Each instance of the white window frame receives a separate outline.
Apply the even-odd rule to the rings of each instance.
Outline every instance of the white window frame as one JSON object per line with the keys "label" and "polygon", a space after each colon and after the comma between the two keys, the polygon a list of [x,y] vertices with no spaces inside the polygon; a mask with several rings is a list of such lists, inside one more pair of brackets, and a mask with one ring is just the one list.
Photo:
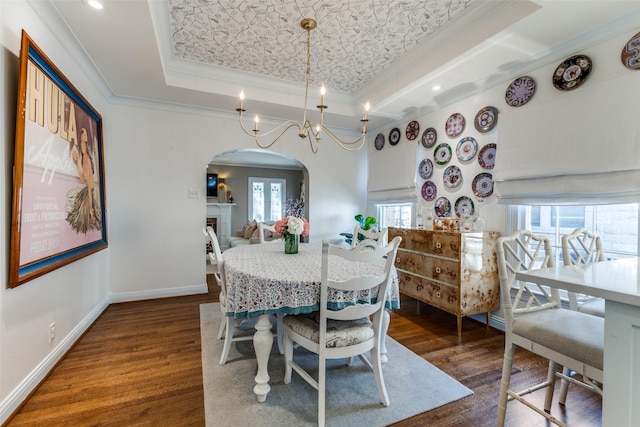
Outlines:
{"label": "white window frame", "polygon": [[[390,226],[403,228],[415,228],[415,221],[416,203],[408,203],[381,203],[375,205],[376,209],[376,216],[380,228],[386,228]],[[409,212],[410,219],[410,225],[403,227],[401,225],[391,224],[387,224],[385,216],[383,212],[385,208],[389,208],[392,207],[401,207],[399,208],[410,207],[410,214]]]}
{"label": "white window frame", "polygon": [[[265,190],[265,204],[264,208],[265,216],[261,221],[275,221],[281,219],[286,200],[286,179],[280,178],[248,177],[248,218],[252,220],[254,208],[253,201],[253,185],[256,183],[263,183]],[[280,213],[280,218],[271,218],[271,184],[274,183],[280,184],[282,189],[281,196],[281,203],[282,209]]]}

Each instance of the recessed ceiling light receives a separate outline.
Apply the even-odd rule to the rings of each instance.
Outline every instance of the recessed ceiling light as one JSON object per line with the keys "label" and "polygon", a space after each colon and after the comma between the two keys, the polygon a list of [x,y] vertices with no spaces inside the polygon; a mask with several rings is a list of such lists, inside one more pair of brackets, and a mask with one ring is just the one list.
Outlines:
{"label": "recessed ceiling light", "polygon": [[439,85],[434,85],[432,88],[433,91],[437,91],[441,89],[441,86]]}
{"label": "recessed ceiling light", "polygon": [[98,0],[86,0],[86,4],[87,4],[93,8],[98,9],[103,9],[103,4]]}

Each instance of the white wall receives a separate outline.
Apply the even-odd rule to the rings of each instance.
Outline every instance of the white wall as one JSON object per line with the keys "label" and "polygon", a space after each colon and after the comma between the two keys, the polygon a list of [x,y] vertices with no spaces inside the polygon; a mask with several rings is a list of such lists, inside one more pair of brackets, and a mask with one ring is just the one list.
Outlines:
{"label": "white wall", "polygon": [[[222,118],[195,111],[171,111],[129,106],[112,106],[110,116],[105,122],[105,144],[112,144],[106,157],[108,190],[111,196],[108,214],[110,241],[110,288],[114,301],[148,298],[168,294],[206,292],[205,265],[202,261],[202,238],[200,230],[206,219],[206,197],[188,199],[188,189],[199,189],[201,194],[205,194],[204,172],[207,164],[216,154],[236,148],[254,148],[255,142],[242,134],[234,117]],[[283,138],[274,148],[301,161],[309,170],[309,204],[312,208],[308,215],[311,226],[310,241],[331,240],[338,241],[340,232],[354,227],[353,216],[363,208],[365,197],[366,157],[365,152],[346,152],[329,141],[323,142],[317,155],[313,154],[294,132]]]}
{"label": "white wall", "polygon": [[[25,30],[65,75],[97,110],[108,117],[108,107],[103,97],[64,46],[62,35],[49,30],[25,1],[0,1],[0,14],[2,25],[0,32],[2,51],[0,73],[0,92],[3,104],[0,116],[0,127],[3,131],[4,148],[0,153],[0,160],[3,166],[3,178],[0,193],[4,208],[0,213],[4,231],[0,243],[0,358],[0,423],[4,421],[80,335],[109,304],[109,249],[103,250],[13,289],[7,289],[9,241],[11,219],[12,175],[19,66],[19,57],[21,30]],[[48,342],[49,324],[56,323],[55,330],[56,338],[52,346]]]}

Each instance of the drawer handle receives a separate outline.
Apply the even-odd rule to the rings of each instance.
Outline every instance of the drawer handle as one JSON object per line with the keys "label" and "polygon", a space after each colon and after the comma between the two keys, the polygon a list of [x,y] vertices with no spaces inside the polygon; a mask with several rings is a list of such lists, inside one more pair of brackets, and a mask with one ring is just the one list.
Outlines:
{"label": "drawer handle", "polygon": [[441,244],[440,242],[436,242],[435,246],[438,250],[439,249],[441,248]]}
{"label": "drawer handle", "polygon": [[398,256],[396,259],[397,264],[398,263],[400,262],[400,258]]}
{"label": "drawer handle", "polygon": [[441,274],[441,269],[440,267],[436,267],[435,270],[435,272],[439,274],[440,272]]}

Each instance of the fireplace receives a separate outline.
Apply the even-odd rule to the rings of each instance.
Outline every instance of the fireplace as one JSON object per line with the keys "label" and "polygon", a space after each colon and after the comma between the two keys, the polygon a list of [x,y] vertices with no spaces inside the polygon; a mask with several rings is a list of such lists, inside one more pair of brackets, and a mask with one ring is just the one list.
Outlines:
{"label": "fireplace", "polygon": [[232,209],[235,205],[235,203],[207,203],[206,216],[206,224],[211,225],[216,233],[218,240],[223,251],[228,247],[229,238],[231,234],[231,213]]}

